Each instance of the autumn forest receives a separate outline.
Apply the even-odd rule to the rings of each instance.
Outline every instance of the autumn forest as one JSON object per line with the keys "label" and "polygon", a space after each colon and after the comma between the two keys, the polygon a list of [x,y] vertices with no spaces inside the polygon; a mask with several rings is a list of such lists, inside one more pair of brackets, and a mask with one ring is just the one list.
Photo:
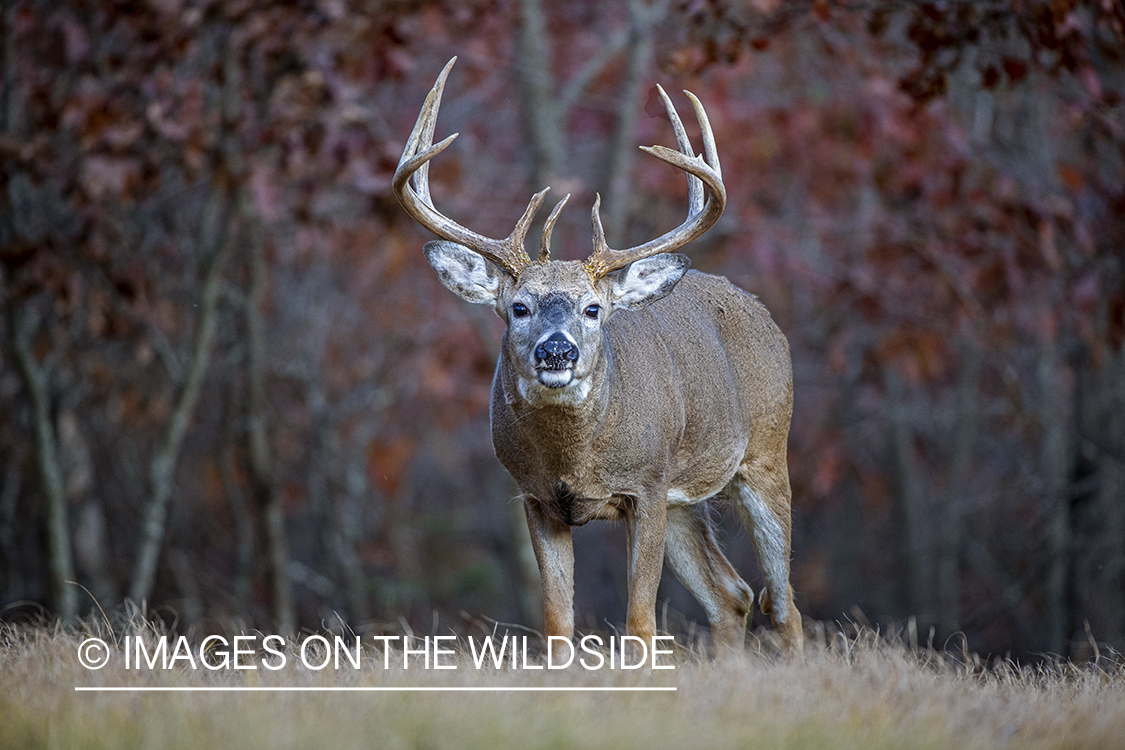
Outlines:
{"label": "autumn forest", "polygon": [[[860,621],[987,653],[1085,655],[1098,644],[1125,650],[1125,11],[1119,0],[854,0],[512,0],[98,1],[3,0],[0,42],[0,620],[74,619],[131,602],[178,630],[362,628],[457,632],[498,621],[542,628],[538,578],[514,484],[493,455],[487,401],[503,323],[486,307],[466,305],[442,288],[420,251],[429,238],[396,203],[390,180],[427,90],[454,54],[436,135],[461,134],[429,172],[435,204],[462,224],[489,236],[505,236],[536,190],[573,195],[554,232],[555,257],[584,258],[591,250],[589,209],[599,192],[609,242],[637,244],[675,227],[688,207],[683,175],[636,148],[675,141],[654,86],[661,83],[684,113],[687,88],[708,108],[729,197],[721,222],[686,249],[694,268],[725,276],[763,300],[791,344],[796,389],[788,460],[794,495],[793,584],[807,621]],[[621,526],[598,522],[575,530],[578,629],[620,629],[625,607],[625,542]],[[657,612],[660,627],[675,634],[704,632],[705,614],[666,571]],[[755,590],[762,588],[749,539],[732,510],[718,502],[728,556]]]}

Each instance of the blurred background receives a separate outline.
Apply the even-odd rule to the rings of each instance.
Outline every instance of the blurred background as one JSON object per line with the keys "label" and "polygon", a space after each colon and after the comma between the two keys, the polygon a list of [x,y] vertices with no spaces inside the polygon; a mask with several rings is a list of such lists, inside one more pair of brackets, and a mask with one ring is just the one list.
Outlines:
{"label": "blurred background", "polygon": [[[792,344],[796,398],[789,457],[794,495],[793,583],[806,618],[916,624],[939,647],[958,632],[979,652],[1083,656],[1095,642],[1125,649],[1125,13],[1119,0],[868,2],[749,0],[408,0],[63,2],[4,0],[0,110],[0,619],[56,614],[68,621],[130,598],[179,628],[256,627],[272,633],[334,624],[458,631],[495,620],[541,627],[538,580],[514,486],[492,453],[486,404],[502,325],[492,312],[442,290],[420,251],[428,236],[396,205],[390,179],[427,89],[455,53],[436,136],[462,135],[431,167],[437,208],[480,233],[505,237],[536,189],[575,193],[555,232],[556,257],[584,258],[590,250],[589,207],[600,190],[610,243],[643,242],[680,222],[688,206],[683,175],[635,148],[674,140],[653,85],[665,85],[698,138],[682,88],[699,95],[713,123],[730,201],[721,223],[687,249],[695,268],[726,276],[764,301]],[[576,529],[578,627],[605,630],[624,621],[624,529],[604,522]],[[657,624],[674,633],[696,633],[707,621],[688,594],[666,574]],[[722,508],[728,555],[756,590],[761,587],[746,531]]]}

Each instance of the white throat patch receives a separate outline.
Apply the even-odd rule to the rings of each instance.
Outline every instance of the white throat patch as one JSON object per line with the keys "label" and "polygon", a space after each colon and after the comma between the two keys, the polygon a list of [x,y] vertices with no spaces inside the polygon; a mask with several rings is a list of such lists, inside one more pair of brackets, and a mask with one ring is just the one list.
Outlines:
{"label": "white throat patch", "polygon": [[518,388],[520,396],[531,405],[575,405],[580,404],[586,400],[591,390],[590,378],[585,378],[579,381],[571,381],[568,385],[558,388],[551,388],[544,385],[536,379],[528,379],[521,376],[518,379]]}

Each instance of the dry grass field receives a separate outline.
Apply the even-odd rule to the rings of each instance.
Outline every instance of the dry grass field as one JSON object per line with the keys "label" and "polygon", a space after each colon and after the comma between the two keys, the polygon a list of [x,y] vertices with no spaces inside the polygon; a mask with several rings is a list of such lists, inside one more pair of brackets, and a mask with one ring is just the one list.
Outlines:
{"label": "dry grass field", "polygon": [[[122,650],[114,651],[107,667],[92,672],[79,664],[79,644],[92,634],[122,643],[123,635],[89,625],[81,634],[28,626],[0,629],[0,748],[494,748],[828,748],[1125,748],[1125,665],[1119,656],[1100,655],[1097,663],[1021,667],[999,659],[989,663],[918,648],[865,630],[813,638],[803,659],[787,660],[769,653],[769,643],[757,639],[742,657],[715,662],[680,648],[674,657],[675,671],[476,669],[464,643],[457,647],[455,670],[401,669],[400,653],[391,651],[393,667],[385,670],[382,652],[369,644],[360,668],[309,670],[292,664],[281,670],[192,670],[184,661],[172,670],[124,669]],[[172,687],[381,687],[385,688],[618,687],[676,686],[676,692],[457,692],[453,691],[283,692],[78,692],[75,686]]]}

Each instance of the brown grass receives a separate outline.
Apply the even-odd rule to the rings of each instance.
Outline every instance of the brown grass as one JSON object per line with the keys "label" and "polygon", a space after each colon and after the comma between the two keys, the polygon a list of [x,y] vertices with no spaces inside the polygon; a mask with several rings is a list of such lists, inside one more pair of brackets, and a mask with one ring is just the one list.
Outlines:
{"label": "brown grass", "polygon": [[[118,657],[102,670],[88,671],[77,661],[78,644],[97,627],[92,622],[80,633],[26,626],[0,629],[0,748],[121,748],[178,747],[301,748],[492,748],[497,746],[611,748],[852,748],[1125,748],[1125,663],[1103,656],[1098,663],[1022,667],[1001,660],[987,666],[925,649],[918,650],[866,630],[813,641],[804,657],[793,661],[763,654],[770,645],[759,641],[742,657],[715,662],[681,650],[675,671],[652,672],[476,670],[464,653],[458,671],[386,670],[374,648],[362,669],[314,672],[293,666],[277,673],[192,670],[125,671]],[[676,685],[677,693],[408,693],[78,693],[76,685],[171,686],[264,685],[343,686],[505,686]],[[100,634],[112,643],[112,634],[103,625]]]}

